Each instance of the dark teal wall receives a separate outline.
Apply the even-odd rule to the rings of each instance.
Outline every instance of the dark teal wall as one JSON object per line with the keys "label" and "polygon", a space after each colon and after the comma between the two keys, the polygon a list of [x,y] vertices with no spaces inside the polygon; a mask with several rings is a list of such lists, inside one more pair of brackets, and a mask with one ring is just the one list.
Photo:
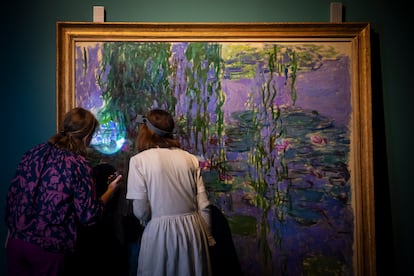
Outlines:
{"label": "dark teal wall", "polygon": [[[35,1],[9,1],[1,7],[2,32],[1,37],[1,120],[1,155],[0,195],[3,203],[10,179],[23,152],[36,143],[43,141],[55,132],[56,117],[55,72],[55,21],[92,21],[93,5],[104,5],[106,10],[106,21],[205,22],[329,22],[329,0],[249,0],[102,0],[98,1],[80,0],[40,0]],[[410,76],[413,60],[412,50],[407,40],[412,33],[408,28],[408,13],[401,1],[375,0],[343,0],[345,22],[370,22],[372,30],[372,51],[374,156],[377,236],[378,240],[378,275],[414,275],[414,270],[411,263],[414,230],[412,217],[414,201],[413,194],[414,151],[411,142],[413,138],[414,102]],[[5,251],[0,250],[0,276],[5,274]],[[3,223],[0,227],[0,240],[4,240],[6,230]],[[0,214],[3,219],[4,213],[2,207]]]}

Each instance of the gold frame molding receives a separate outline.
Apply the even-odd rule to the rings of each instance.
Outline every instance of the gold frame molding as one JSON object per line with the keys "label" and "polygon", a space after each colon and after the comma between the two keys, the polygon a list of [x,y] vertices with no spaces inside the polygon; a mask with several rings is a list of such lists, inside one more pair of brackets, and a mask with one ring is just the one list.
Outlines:
{"label": "gold frame molding", "polygon": [[60,123],[68,110],[76,105],[75,100],[75,72],[74,68],[75,46],[77,42],[133,41],[146,42],[212,41],[223,42],[339,42],[350,43],[352,51],[351,69],[352,83],[351,99],[352,103],[352,159],[350,171],[352,172],[353,200],[355,212],[354,235],[354,275],[376,275],[376,259],[374,205],[373,155],[372,148],[371,79],[370,41],[370,23],[364,23],[138,23],[116,22],[93,23],[89,22],[56,22],[56,56],[57,122],[56,127],[60,130]]}

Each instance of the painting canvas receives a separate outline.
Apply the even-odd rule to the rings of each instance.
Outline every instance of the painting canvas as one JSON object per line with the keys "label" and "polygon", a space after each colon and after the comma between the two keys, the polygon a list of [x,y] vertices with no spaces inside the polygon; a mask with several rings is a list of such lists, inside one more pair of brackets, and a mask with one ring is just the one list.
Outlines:
{"label": "painting canvas", "polygon": [[[371,160],[363,156],[363,147],[370,148],[369,115],[369,72],[365,71],[369,57],[361,55],[361,49],[369,50],[359,36],[369,25],[350,25],[351,32],[344,26],[329,35],[317,30],[316,25],[326,32],[326,24],[290,25],[290,34],[277,25],[246,24],[254,29],[253,35],[239,27],[216,24],[205,25],[232,34],[213,36],[204,30],[206,36],[187,34],[193,25],[184,25],[183,31],[167,31],[164,38],[153,34],[152,25],[143,32],[140,28],[131,33],[127,23],[125,34],[118,37],[106,34],[104,28],[94,31],[98,24],[91,24],[92,33],[100,36],[76,34],[70,38],[63,27],[79,27],[68,23],[58,23],[58,58],[58,117],[71,106],[82,106],[92,111],[100,122],[100,128],[95,134],[89,156],[92,162],[110,161],[126,176],[130,157],[136,153],[135,144],[138,128],[137,117],[154,108],[163,108],[173,113],[176,123],[175,135],[182,147],[198,157],[211,203],[219,207],[228,220],[239,259],[244,275],[356,275],[374,271],[372,256],[359,256],[363,252],[373,255],[373,243],[362,239],[373,236],[372,217],[360,214],[373,212],[373,205],[363,206],[363,198],[372,200],[371,179],[360,179],[360,169],[371,175]],[[303,37],[301,30],[311,26],[315,36]],[[59,61],[70,55],[65,66]],[[155,26],[158,33],[166,30]],[[362,191],[371,193],[363,196]]]}

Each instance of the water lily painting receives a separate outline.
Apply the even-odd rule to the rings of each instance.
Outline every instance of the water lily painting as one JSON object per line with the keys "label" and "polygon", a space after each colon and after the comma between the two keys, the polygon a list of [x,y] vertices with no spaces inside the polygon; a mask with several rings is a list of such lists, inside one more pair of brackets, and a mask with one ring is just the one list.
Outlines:
{"label": "water lily painting", "polygon": [[[219,207],[229,222],[233,240],[244,275],[368,275],[375,269],[373,252],[373,218],[365,213],[373,213],[370,144],[370,98],[367,25],[334,26],[313,24],[288,25],[287,30],[277,24],[217,24],[194,25],[136,25],[131,34],[130,25],[124,26],[127,30],[108,24],[96,30],[98,24],[90,24],[87,28],[101,38],[89,35],[78,24],[58,23],[58,116],[72,106],[82,106],[94,112],[100,122],[100,128],[94,135],[90,157],[93,163],[108,159],[126,176],[129,158],[136,153],[135,144],[138,128],[136,117],[158,106],[174,114],[176,125],[175,135],[183,148],[198,156],[211,203]],[[80,32],[71,37],[70,28]],[[113,37],[118,29],[122,35]],[[109,27],[115,32],[106,32]]]}

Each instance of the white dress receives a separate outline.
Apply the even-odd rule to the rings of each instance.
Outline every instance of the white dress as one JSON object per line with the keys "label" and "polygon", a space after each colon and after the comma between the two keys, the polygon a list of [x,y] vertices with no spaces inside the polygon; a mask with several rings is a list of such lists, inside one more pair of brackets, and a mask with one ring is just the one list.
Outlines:
{"label": "white dress", "polygon": [[197,157],[183,150],[176,148],[169,149],[163,148],[154,148],[139,153],[131,158],[129,166],[127,185],[127,199],[132,199],[134,203],[134,213],[140,220],[146,224],[141,241],[137,275],[159,276],[164,275],[178,276],[211,275],[210,261],[208,247],[209,241],[215,243],[211,235],[207,193],[201,176]]}

